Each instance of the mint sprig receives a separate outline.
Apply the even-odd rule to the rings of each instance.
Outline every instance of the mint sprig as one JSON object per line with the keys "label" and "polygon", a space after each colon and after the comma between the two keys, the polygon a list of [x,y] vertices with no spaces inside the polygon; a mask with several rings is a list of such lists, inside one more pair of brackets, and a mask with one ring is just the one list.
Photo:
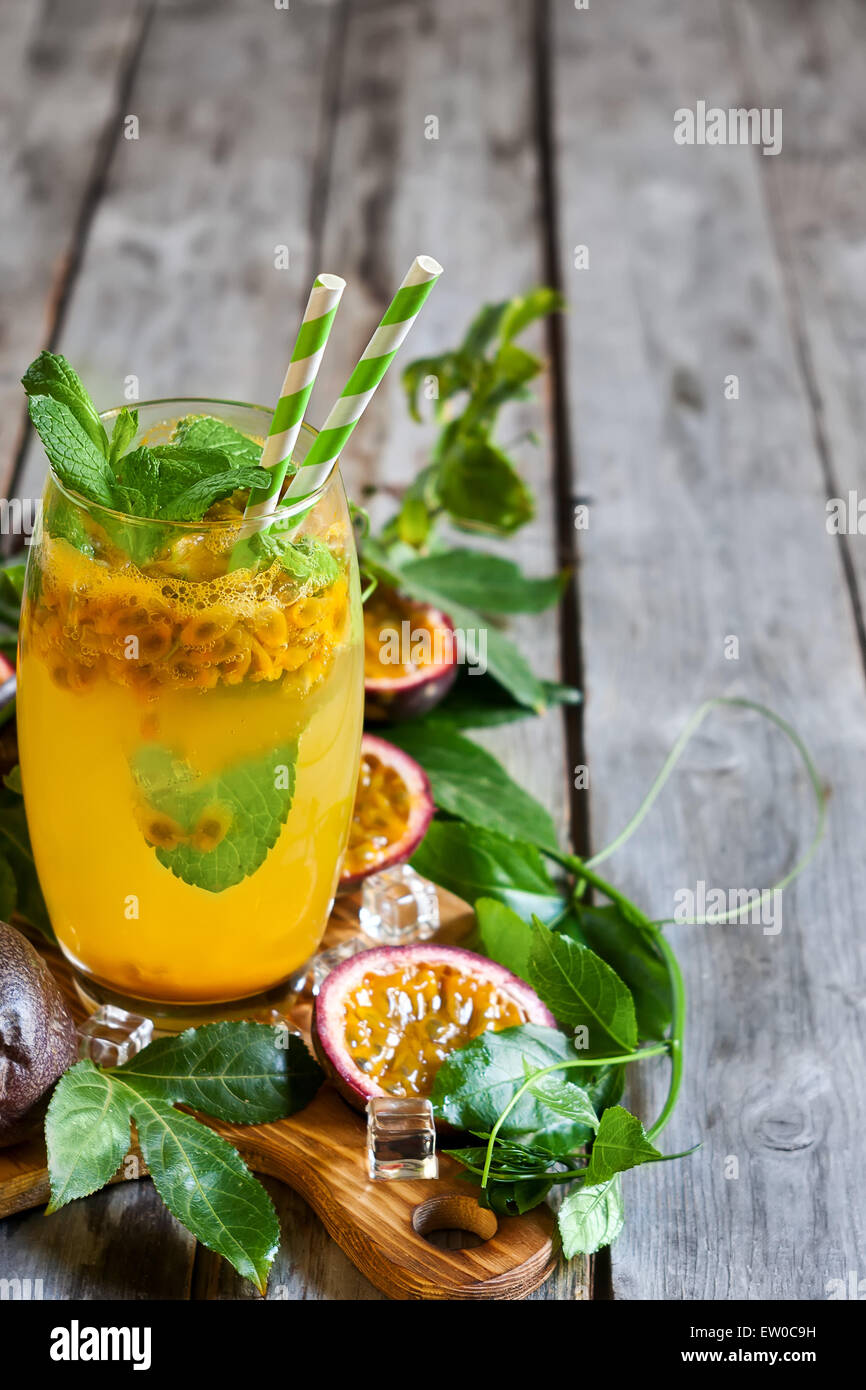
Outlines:
{"label": "mint sprig", "polygon": [[293,803],[298,744],[292,742],[277,748],[268,756],[240,761],[211,776],[204,776],[169,749],[155,744],[142,747],[131,761],[131,771],[142,800],[139,818],[145,830],[150,813],[167,828],[167,841],[151,840],[157,860],[184,882],[218,894],[257,871],[275,844]]}
{"label": "mint sprig", "polygon": [[225,1257],[263,1293],[279,1241],[279,1225],[270,1199],[231,1145],[197,1119],[174,1108],[175,1103],[189,1104],[216,1118],[235,1123],[269,1123],[288,1116],[311,1101],[324,1077],[298,1037],[260,1023],[214,1023],[152,1044],[120,1068],[99,1070],[88,1059],[75,1065],[58,1081],[47,1113],[45,1126],[51,1194],[49,1213],[102,1187],[115,1175],[130,1146],[132,1120],[150,1176],[167,1207],[200,1242]]}

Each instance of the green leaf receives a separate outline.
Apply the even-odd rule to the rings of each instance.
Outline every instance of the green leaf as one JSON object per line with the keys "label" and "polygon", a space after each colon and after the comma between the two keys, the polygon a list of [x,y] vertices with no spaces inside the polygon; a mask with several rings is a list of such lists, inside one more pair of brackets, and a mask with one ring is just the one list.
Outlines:
{"label": "green leaf", "polygon": [[509,839],[495,832],[454,822],[433,821],[411,861],[418,872],[473,905],[479,897],[494,898],[510,907],[521,916],[528,917],[535,913],[542,921],[553,921],[561,912],[565,904],[548,874],[541,856],[533,846]]}
{"label": "green leaf", "polygon": [[430,779],[435,804],[440,809],[471,824],[554,851],[558,849],[556,830],[548,811],[512,779],[493,755],[455,731],[433,724],[421,729],[409,723],[397,726],[390,731],[390,740],[421,764]]}
{"label": "green leaf", "polygon": [[591,1254],[614,1242],[622,1230],[625,1215],[621,1181],[617,1175],[612,1181],[596,1186],[582,1186],[569,1191],[562,1202],[557,1219],[565,1258],[570,1259],[579,1254]]}
{"label": "green leaf", "polygon": [[17,901],[17,887],[14,873],[7,859],[0,854],[0,921],[9,922],[16,907]]}
{"label": "green leaf", "polygon": [[114,1082],[111,1073],[98,1070],[90,1060],[82,1060],[66,1072],[57,1083],[48,1108],[45,1126],[51,1194],[48,1213],[55,1211],[73,1199],[86,1196],[105,1185],[116,1173],[130,1146],[130,1124],[127,1092]]}
{"label": "green leaf", "polygon": [[[513,699],[501,685],[490,676],[469,673],[463,667],[454,686],[445,699],[422,721],[418,721],[417,727],[424,727],[436,723],[459,729],[495,727],[528,718],[534,711]],[[547,704],[579,702],[580,695],[576,690],[547,682],[540,682],[542,697]]]}
{"label": "green leaf", "polygon": [[586,1182],[591,1185],[605,1182],[618,1173],[647,1162],[662,1160],[664,1156],[650,1142],[639,1119],[618,1104],[606,1110],[601,1118],[586,1172]]}
{"label": "green leaf", "polygon": [[279,1224],[268,1194],[247,1168],[234,1147],[192,1117],[175,1110],[159,1098],[134,1093],[131,1105],[142,1153],[155,1186],[166,1206],[202,1244],[227,1258],[241,1275],[251,1280],[264,1294],[269,1270],[279,1245]]}
{"label": "green leaf", "polygon": [[501,964],[524,980],[528,980],[529,964],[532,942],[532,927],[510,908],[501,902],[491,898],[479,898],[475,904],[481,949],[485,955]]}
{"label": "green leaf", "polygon": [[[542,1102],[545,1108],[552,1113],[572,1122],[579,1128],[593,1131],[597,1129],[599,1121],[589,1093],[582,1087],[566,1079],[565,1074],[552,1073],[535,1079],[530,1088],[530,1094],[536,1099]],[[527,1073],[532,1071],[526,1064]]]}
{"label": "green leaf", "polygon": [[606,961],[618,974],[632,993],[639,1035],[650,1040],[663,1039],[671,1022],[673,1003],[669,976],[661,954],[646,933],[624,917],[617,906],[587,907],[581,905],[574,908],[574,918],[568,918],[558,927],[563,934],[581,940]]}
{"label": "green leaf", "polygon": [[516,564],[500,557],[463,548],[440,552],[411,561],[404,565],[402,571],[405,577],[424,586],[428,592],[435,592],[441,600],[438,606],[447,611],[452,601],[472,607],[483,613],[511,614],[518,613],[538,613],[556,603],[561,596],[567,577],[564,573],[547,578],[531,578],[524,575]]}
{"label": "green leaf", "polygon": [[213,416],[185,416],[176,426],[172,437],[174,443],[193,450],[217,450],[238,463],[257,465],[261,458],[262,446],[227,423]]}
{"label": "green leaf", "polygon": [[229,1122],[246,1124],[271,1123],[304,1107],[317,1092],[325,1076],[300,1038],[265,1024],[250,1022],[217,1022],[155,1041],[116,1071],[133,1088],[144,1082],[148,1094],[159,1096],[163,1101],[182,1103]]}
{"label": "green leaf", "polygon": [[55,939],[37,875],[27,824],[23,800],[17,792],[6,785],[0,792],[0,851],[14,873],[16,884],[16,909],[22,917],[50,941]]}
{"label": "green leaf", "polygon": [[119,483],[117,494],[121,509],[135,516],[171,521],[193,521],[201,519],[209,507],[240,489],[260,487],[268,482],[266,470],[246,464],[236,464],[219,449],[195,449],[178,445],[141,446],[121,459],[117,468]]}
{"label": "green leaf", "polygon": [[156,848],[158,861],[186,882],[216,893],[229,888],[257,870],[275,844],[290,811],[294,792],[297,744],[285,744],[267,756],[238,763],[206,778],[163,746],[147,745],[136,754],[130,767],[143,799],[142,819],[145,824],[154,811],[159,816],[151,843],[171,843],[171,848]]}
{"label": "green leaf", "polygon": [[470,355],[461,351],[445,353],[435,357],[416,359],[405,368],[401,378],[406,394],[411,416],[419,424],[422,419],[418,399],[422,390],[430,380],[435,381],[436,394],[433,398],[437,415],[444,403],[456,394],[471,387],[475,374],[476,367]]}
{"label": "green leaf", "polygon": [[30,395],[28,402],[30,416],[54,470],[64,485],[89,500],[109,508],[116,506],[115,478],[107,459],[82,426],[74,413],[66,404],[51,397],[42,395]]}
{"label": "green leaf", "polygon": [[250,540],[252,553],[262,557],[269,563],[279,562],[299,586],[317,594],[337,580],[341,571],[340,562],[324,542],[316,538],[307,536],[292,541],[271,531],[255,533]]}
{"label": "green leaf", "polygon": [[[431,1098],[437,1116],[458,1129],[488,1135],[517,1090],[526,1082],[527,1067],[536,1070],[579,1056],[570,1040],[557,1030],[534,1024],[526,1024],[496,1032],[485,1032],[447,1056],[437,1073]],[[567,1156],[593,1136],[595,1116],[581,1086],[565,1080],[557,1090],[558,1108],[550,1107],[542,1096],[527,1091],[517,1102],[498,1132],[501,1139],[544,1149],[556,1157]],[[572,1113],[565,1114],[563,1098],[569,1088],[574,1100]]]}
{"label": "green leaf", "polygon": [[13,562],[0,566],[0,648],[12,661],[16,650],[19,620],[24,587],[25,567],[23,563]]}
{"label": "green leaf", "polygon": [[511,534],[533,517],[535,511],[532,494],[517,473],[508,457],[498,448],[481,436],[460,434],[456,436],[442,459],[437,484],[437,493],[440,504],[458,525],[505,535]]}
{"label": "green leaf", "polygon": [[98,453],[107,456],[109,451],[107,435],[98,413],[82,382],[65,357],[53,354],[45,350],[30,365],[22,378],[22,384],[29,397],[51,398],[72,414],[83,433],[87,436]]}
{"label": "green leaf", "polygon": [[500,333],[502,324],[510,308],[511,301],[502,301],[483,305],[472,321],[461,345],[461,352],[469,358],[480,357]]}
{"label": "green leaf", "polygon": [[589,1043],[581,1055],[590,1056],[633,1051],[637,1043],[637,1028],[633,1002],[627,987],[607,963],[588,948],[549,930],[540,922],[536,922],[529,969],[530,983],[560,1023],[569,1029],[587,1028]]}
{"label": "green leaf", "polygon": [[138,409],[131,410],[125,407],[120,410],[115,418],[110,443],[109,460],[113,469],[121,457],[126,453],[133,441],[138,430]]}
{"label": "green leaf", "polygon": [[501,321],[499,330],[501,339],[509,341],[521,334],[531,322],[554,313],[563,311],[566,307],[566,299],[557,291],[548,287],[539,287],[525,295],[516,297],[511,300]]}

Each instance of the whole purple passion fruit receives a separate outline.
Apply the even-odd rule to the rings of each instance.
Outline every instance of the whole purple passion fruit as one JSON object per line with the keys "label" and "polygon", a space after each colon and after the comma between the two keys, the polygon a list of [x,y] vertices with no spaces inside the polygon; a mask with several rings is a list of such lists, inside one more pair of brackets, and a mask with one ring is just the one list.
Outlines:
{"label": "whole purple passion fruit", "polygon": [[313,1020],[313,1042],[319,1060],[344,1098],[359,1110],[371,1096],[429,1096],[437,1071],[449,1054],[486,1030],[497,1031],[529,1022],[554,1027],[554,1018],[529,985],[497,963],[462,948],[426,942],[411,945],[376,948],[351,957],[327,976],[317,996]]}
{"label": "whole purple passion fruit", "polygon": [[31,944],[21,933],[0,921],[0,1148],[20,1142],[32,1136],[39,1127],[51,1089],[56,1081],[77,1059],[77,1040],[75,1024],[58,987],[47,966]]}
{"label": "whole purple passion fruit", "polygon": [[415,718],[427,713],[444,698],[456,679],[457,655],[454,625],[446,614],[430,606],[405,599],[392,590],[379,586],[364,606],[365,652],[365,712],[368,719],[374,721],[401,720]]}

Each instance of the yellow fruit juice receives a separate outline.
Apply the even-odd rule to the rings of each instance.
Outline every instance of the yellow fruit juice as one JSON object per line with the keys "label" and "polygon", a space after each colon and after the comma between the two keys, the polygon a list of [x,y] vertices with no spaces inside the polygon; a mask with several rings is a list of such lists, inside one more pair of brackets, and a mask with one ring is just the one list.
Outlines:
{"label": "yellow fruit juice", "polygon": [[198,1005],[244,999],[279,985],[315,951],[328,919],[350,823],[358,773],[363,703],[363,658],[357,566],[341,485],[335,482],[333,497],[317,506],[319,544],[326,545],[337,563],[327,585],[298,579],[279,566],[226,573],[226,541],[197,530],[172,541],[163,558],[140,569],[109,543],[91,553],[66,539],[46,495],[45,522],[30,559],[19,655],[19,742],[27,816],[40,882],[62,950],[83,976],[120,996],[172,1005]]}

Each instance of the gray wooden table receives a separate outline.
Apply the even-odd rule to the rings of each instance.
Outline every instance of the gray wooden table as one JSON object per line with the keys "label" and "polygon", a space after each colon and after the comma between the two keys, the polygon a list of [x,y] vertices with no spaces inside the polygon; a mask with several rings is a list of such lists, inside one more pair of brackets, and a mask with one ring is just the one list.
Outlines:
{"label": "gray wooden table", "polygon": [[[316,390],[312,419],[330,403],[401,272],[418,250],[440,257],[447,270],[412,339],[412,354],[449,347],[476,305],[548,281],[565,290],[572,312],[536,342],[552,359],[543,403],[516,413],[514,434],[533,427],[543,444],[522,450],[523,469],[539,494],[538,516],[510,549],[534,573],[571,563],[577,578],[562,615],[514,624],[535,664],[584,686],[585,709],[499,730],[489,741],[583,851],[607,843],[632,813],[692,709],[710,693],[743,694],[772,704],[804,735],[831,792],[829,834],[814,868],[787,893],[779,935],[744,926],[672,927],[690,996],[685,1090],[665,1142],[672,1151],[702,1142],[695,1157],[627,1176],[628,1226],[610,1255],[562,1266],[538,1298],[825,1298],[830,1280],[866,1276],[863,1189],[864,1100],[863,823],[866,539],[827,533],[826,499],[865,496],[866,92],[862,79],[866,10],[857,0],[589,0],[296,0],[284,11],[264,0],[2,0],[3,332],[0,338],[0,467],[16,497],[39,497],[44,462],[28,436],[17,377],[46,343],[68,354],[107,407],[135,376],[141,398],[201,394],[271,401],[313,272],[333,269],[348,279],[337,339]],[[695,885],[765,887],[792,866],[814,819],[805,777],[782,738],[750,716],[718,715],[699,735],[649,821],[606,870],[656,917],[670,916],[676,891]],[[227,1265],[196,1245],[144,1183],[106,1191],[47,1220],[33,1212],[0,1224],[1,1270],[43,1279],[46,1298],[250,1297]],[[298,1299],[378,1299],[291,1191],[272,1185],[285,1234],[270,1295]],[[348,487],[404,484],[424,459],[431,435],[408,421],[395,373],[379,392],[344,461]],[[782,108],[783,151],[675,143],[674,112],[697,104]],[[658,1109],[667,1077],[661,1064],[630,1095],[647,1118]],[[588,504],[589,529],[574,528],[575,502]],[[572,789],[577,765],[589,768],[589,789]]]}

